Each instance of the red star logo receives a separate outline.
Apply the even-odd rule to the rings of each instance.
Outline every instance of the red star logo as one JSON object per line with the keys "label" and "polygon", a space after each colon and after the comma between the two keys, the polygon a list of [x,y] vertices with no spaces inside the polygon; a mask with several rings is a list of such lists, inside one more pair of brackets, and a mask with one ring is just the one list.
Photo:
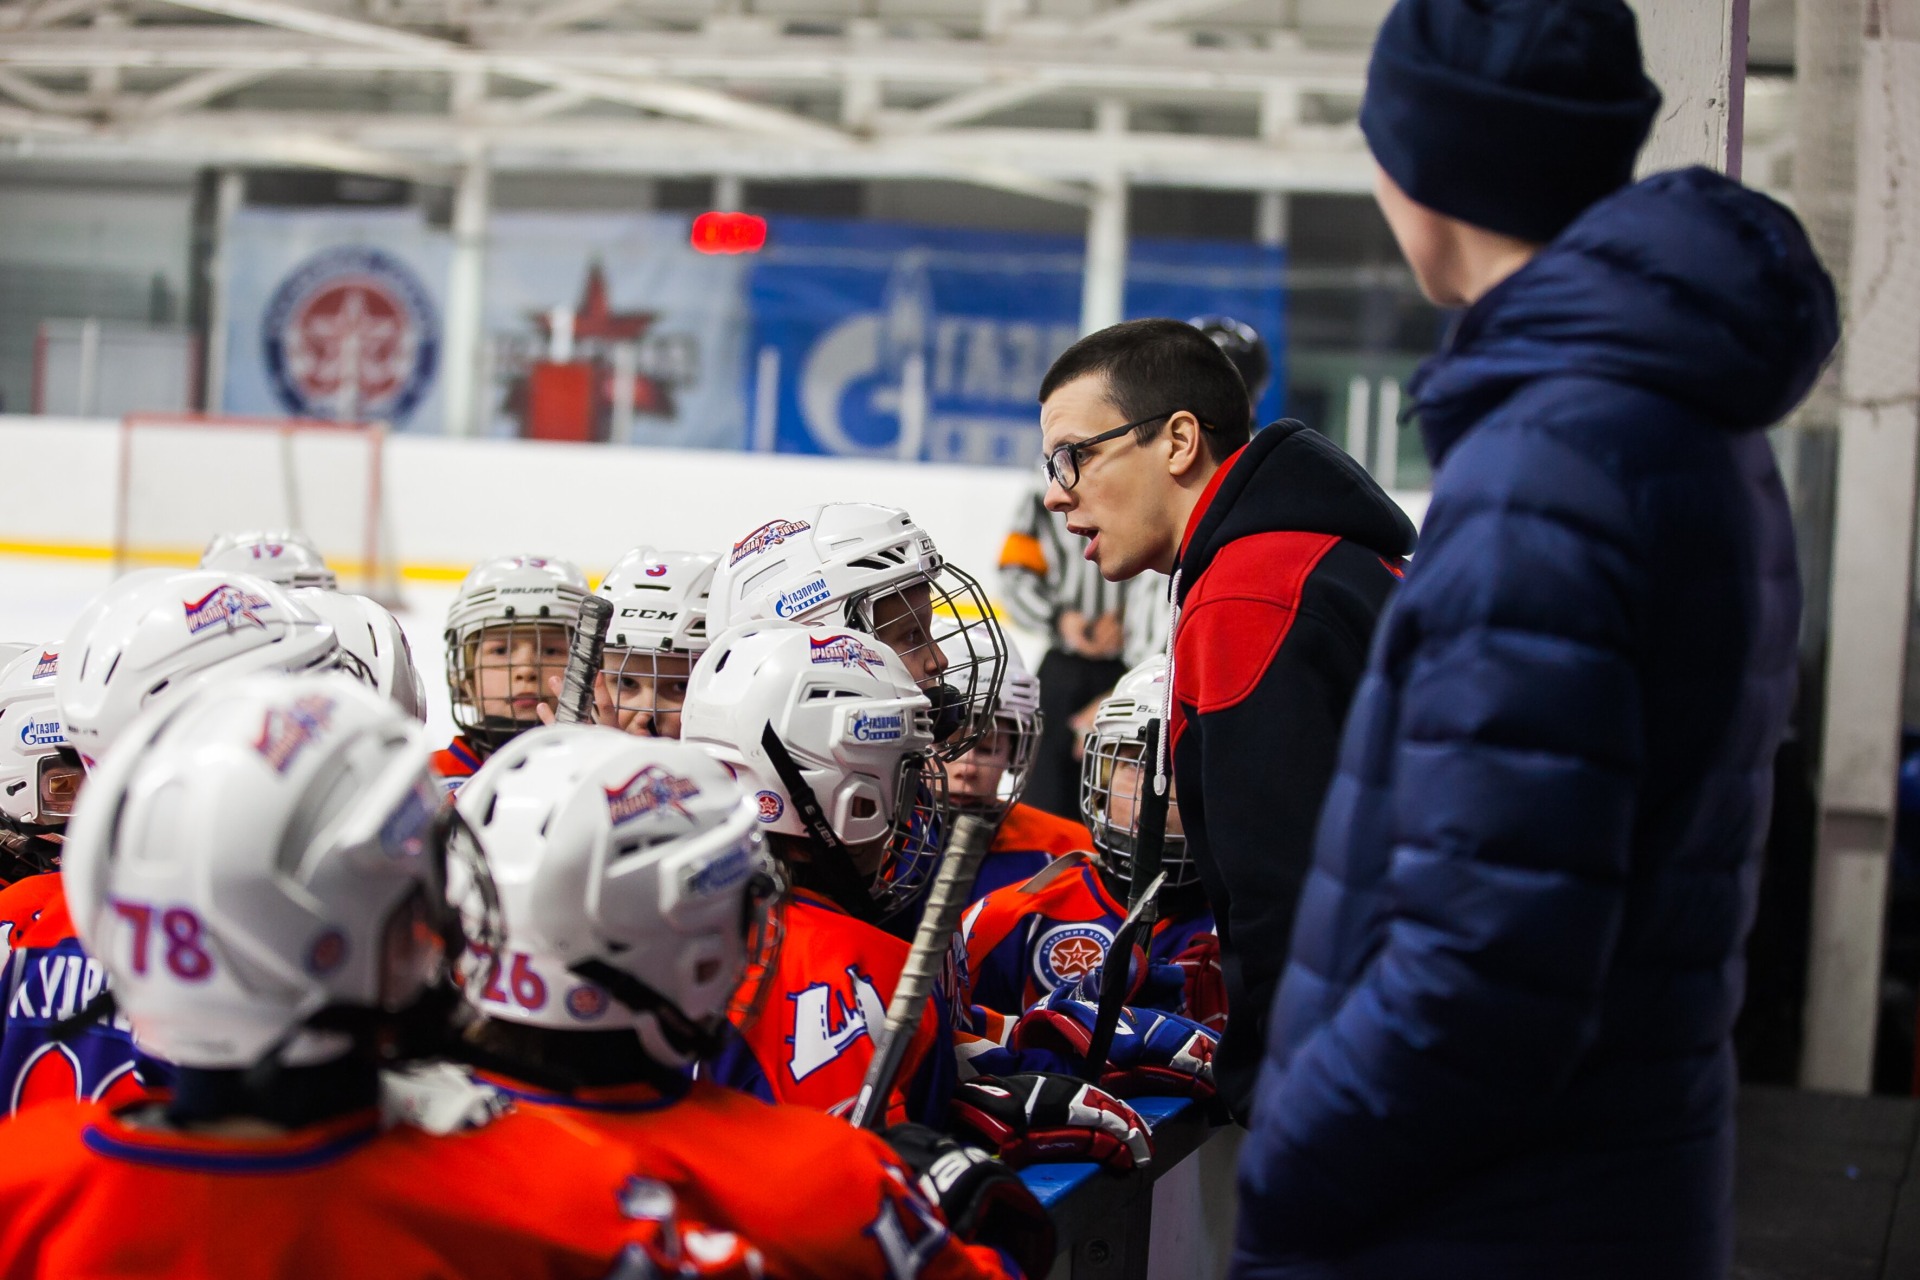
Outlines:
{"label": "red star logo", "polygon": [[1103,957],[1103,950],[1096,942],[1086,938],[1069,938],[1058,943],[1051,949],[1050,966],[1064,979],[1076,979],[1086,976],[1097,969]]}

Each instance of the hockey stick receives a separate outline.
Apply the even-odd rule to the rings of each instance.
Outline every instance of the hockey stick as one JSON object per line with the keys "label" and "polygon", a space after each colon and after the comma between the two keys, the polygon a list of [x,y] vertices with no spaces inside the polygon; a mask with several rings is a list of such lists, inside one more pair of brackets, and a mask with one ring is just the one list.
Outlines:
{"label": "hockey stick", "polygon": [[560,724],[592,723],[593,687],[603,665],[606,636],[613,611],[612,601],[597,595],[588,595],[581,603],[580,616],[573,633],[554,720]]}
{"label": "hockey stick", "polygon": [[[1083,1070],[1083,1078],[1096,1083],[1109,1055],[1130,982],[1131,953],[1135,938],[1144,930],[1150,942],[1157,915],[1157,896],[1165,875],[1162,870],[1168,797],[1153,785],[1152,772],[1157,762],[1163,725],[1157,716],[1147,724],[1139,774],[1141,794],[1136,801],[1137,826],[1128,914],[1110,946],[1102,966],[1100,992],[1095,1021]],[[1117,959],[1119,974],[1112,972]]]}
{"label": "hockey stick", "polygon": [[876,1040],[874,1054],[849,1119],[856,1128],[882,1129],[886,1126],[887,1102],[936,978],[944,963],[954,933],[996,829],[995,825],[973,814],[961,814],[955,821],[953,832],[906,961],[888,1007],[882,1036]]}

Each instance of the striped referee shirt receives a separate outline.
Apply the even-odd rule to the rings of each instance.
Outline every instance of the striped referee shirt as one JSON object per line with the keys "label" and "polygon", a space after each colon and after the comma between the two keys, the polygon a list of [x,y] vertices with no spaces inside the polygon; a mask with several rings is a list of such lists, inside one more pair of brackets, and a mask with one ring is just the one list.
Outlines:
{"label": "striped referee shirt", "polygon": [[1045,487],[1040,485],[1023,497],[999,556],[999,578],[1005,606],[1022,625],[1056,637],[1056,620],[1062,612],[1075,611],[1090,619],[1111,613],[1125,614],[1129,584],[1106,582],[1094,564],[1083,558],[1084,539],[1069,533],[1065,516],[1044,508]]}

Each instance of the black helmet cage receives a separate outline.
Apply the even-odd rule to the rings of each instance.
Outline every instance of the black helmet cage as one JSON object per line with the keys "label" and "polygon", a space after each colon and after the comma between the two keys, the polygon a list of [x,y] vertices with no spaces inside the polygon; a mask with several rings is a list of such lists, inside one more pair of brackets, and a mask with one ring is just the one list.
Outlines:
{"label": "black helmet cage", "polygon": [[[931,646],[947,664],[938,684],[923,690],[934,704],[935,756],[948,762],[970,751],[993,726],[1008,643],[984,591],[975,578],[944,560],[934,574],[848,598],[845,609],[845,624],[879,639],[875,605],[888,597],[899,597],[919,626],[920,639],[908,648],[895,650],[911,671],[919,667],[919,656]],[[929,598],[925,611],[915,607],[905,593],[921,585],[928,586]]]}
{"label": "black helmet cage", "polygon": [[[1081,774],[1080,814],[1106,867],[1119,881],[1131,885],[1142,801],[1151,785],[1153,762],[1145,759],[1144,730],[1128,736],[1091,732],[1086,735]],[[1195,883],[1199,877],[1183,834],[1168,830],[1163,839],[1162,867],[1168,888]],[[1131,818],[1123,825],[1111,819],[1115,798],[1131,802]],[[1115,787],[1115,779],[1122,763],[1131,765],[1132,784]]]}
{"label": "black helmet cage", "polygon": [[[652,736],[678,736],[678,731],[668,735],[662,731],[662,717],[679,715],[684,705],[686,686],[701,652],[678,647],[663,641],[658,648],[608,646],[605,650],[600,676],[607,700],[620,717],[645,716]],[[664,707],[660,696],[662,683],[679,685],[679,698],[667,698]],[[661,662],[663,658],[677,660],[663,675]]]}
{"label": "black helmet cage", "polygon": [[938,867],[954,810],[949,794],[944,763],[940,757],[915,755],[903,758],[896,782],[893,830],[883,858],[873,878],[871,893],[881,918],[895,914],[917,899]]}
{"label": "black helmet cage", "polygon": [[[447,681],[451,697],[451,718],[462,733],[490,754],[512,738],[543,723],[534,709],[524,716],[486,713],[479,680],[486,670],[507,670],[511,680],[512,651],[522,636],[530,636],[535,646],[536,693],[550,708],[556,704],[556,697],[548,685],[548,677],[563,677],[566,665],[565,649],[569,646],[576,622],[551,614],[549,606],[541,605],[538,613],[524,617],[515,616],[510,605],[507,620],[485,623],[461,638],[450,631],[447,638]],[[504,633],[508,655],[505,660],[487,660],[481,653],[482,646]],[[544,631],[558,636],[563,653],[555,659],[538,657]]]}

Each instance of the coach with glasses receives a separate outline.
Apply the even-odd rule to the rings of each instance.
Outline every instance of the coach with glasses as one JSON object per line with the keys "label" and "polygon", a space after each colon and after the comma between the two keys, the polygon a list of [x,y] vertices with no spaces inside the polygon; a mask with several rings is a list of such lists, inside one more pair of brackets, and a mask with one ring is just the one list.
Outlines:
{"label": "coach with glasses", "polygon": [[1332,773],[1344,717],[1365,663],[1374,624],[1396,583],[1415,537],[1411,521],[1358,464],[1324,437],[1294,421],[1278,422],[1250,439],[1247,389],[1221,350],[1198,330],[1177,320],[1151,319],[1122,323],[1079,340],[1052,364],[1040,391],[1047,509],[1060,513],[1106,581],[1125,581],[1149,569],[1171,574],[1175,617],[1171,640],[1171,765],[1189,847],[1196,857],[1218,926],[1230,1019],[1214,1064],[1221,1095],[1244,1124],[1264,1043],[1268,1009],[1283,964],[1321,802]]}

